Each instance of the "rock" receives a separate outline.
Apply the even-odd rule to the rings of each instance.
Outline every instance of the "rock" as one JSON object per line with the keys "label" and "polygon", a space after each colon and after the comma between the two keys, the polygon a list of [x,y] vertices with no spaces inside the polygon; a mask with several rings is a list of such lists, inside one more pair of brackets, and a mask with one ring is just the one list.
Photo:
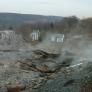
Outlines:
{"label": "rock", "polygon": [[66,58],[62,61],[61,65],[64,67],[66,67],[70,66],[73,60],[73,58]]}
{"label": "rock", "polygon": [[56,70],[60,68],[54,61],[46,61],[36,66],[37,70],[39,70],[41,72],[52,73],[56,71]]}
{"label": "rock", "polygon": [[16,62],[16,66],[21,69],[26,70],[30,70],[37,71],[34,64],[32,64],[32,61],[34,60],[29,59],[25,59],[23,60],[19,60]]}
{"label": "rock", "polygon": [[20,83],[20,81],[19,83],[18,81],[14,84],[7,85],[7,88],[8,92],[20,92],[20,91],[25,89],[25,85]]}
{"label": "rock", "polygon": [[81,92],[92,92],[92,62],[88,62],[87,66],[83,68],[80,74],[81,76]]}
{"label": "rock", "polygon": [[44,59],[51,58],[55,58],[59,56],[60,54],[47,53],[47,52],[40,50],[34,50],[33,53],[33,55],[32,55],[34,59]]}
{"label": "rock", "polygon": [[83,68],[84,71],[88,73],[92,72],[92,62],[88,62],[86,67]]}
{"label": "rock", "polygon": [[[43,86],[42,86],[36,90],[32,91],[35,92],[80,92],[80,88],[79,90],[80,86],[77,82],[77,79],[74,79],[77,77],[74,78],[71,74],[71,77],[67,77],[67,79],[64,74],[60,73],[62,74],[60,74],[56,76],[54,76],[56,77],[48,80],[47,81]],[[72,79],[71,80],[71,78],[72,78]]]}
{"label": "rock", "polygon": [[[58,74],[59,73],[56,73],[57,77],[56,75],[55,78],[47,80],[46,84],[42,86],[36,90],[32,91],[35,92],[92,92],[92,62],[89,62],[85,68],[80,71],[72,73],[72,74],[66,77],[65,73],[62,73],[62,72]],[[66,71],[68,71],[68,68],[66,68]]]}
{"label": "rock", "polygon": [[37,73],[37,71],[40,72],[48,72],[46,73],[54,72],[59,68],[61,67],[59,65],[55,63],[55,60],[54,62],[51,58],[50,60],[29,60],[17,61],[21,64],[19,64],[21,69],[28,70],[36,71]]}
{"label": "rock", "polygon": [[[24,88],[21,86],[21,83],[19,83],[16,85],[16,83],[15,84],[14,83],[12,85],[10,84],[10,85],[8,85],[8,90],[9,90],[9,92],[12,92],[13,91],[13,92],[19,92],[20,90],[21,92],[27,92],[27,91],[30,92],[29,89],[31,90],[33,90],[33,89],[37,89],[37,92],[50,92],[50,91],[44,91],[43,86],[45,87],[45,90],[47,86],[49,88],[47,85],[48,85],[48,82],[52,79],[53,82],[51,82],[51,85],[54,85],[56,83],[56,85],[52,88],[53,89],[51,92],[58,92],[58,90],[55,91],[53,91],[55,87],[57,87],[57,83],[59,85],[60,88],[62,86],[62,87],[67,87],[71,85],[72,86],[71,84],[73,84],[73,82],[76,82],[71,80],[71,79],[67,79],[66,81],[65,78],[61,78],[61,80],[58,81],[58,77],[57,77],[58,76],[58,73],[60,73],[61,74],[60,77],[62,77],[64,75],[65,77],[66,75],[63,73],[62,72],[59,72],[61,70],[61,68],[70,66],[72,61],[73,61],[73,58],[72,57],[67,57],[67,58],[64,57],[64,58],[62,57],[62,58],[60,58],[60,62],[58,61],[59,58],[58,57],[59,57],[59,54],[47,53],[48,52],[42,51],[42,50],[35,50],[35,51],[33,51],[33,53],[32,53],[32,58],[31,59],[24,59],[22,60],[23,59],[19,60],[16,62],[16,66],[18,66],[19,68],[22,72],[21,74],[22,75],[21,78],[20,78],[20,74],[18,78],[21,79],[23,82],[22,84],[25,84],[26,85],[26,89],[24,90],[23,90],[25,87]],[[71,74],[69,70],[65,71],[67,73],[67,75],[69,75],[70,76]],[[39,90],[39,88],[42,88],[42,90],[41,91],[38,91]],[[63,84],[60,87],[59,82],[60,82],[60,84]],[[56,82],[54,82],[54,78]],[[46,87],[44,85],[46,84]],[[63,90],[62,92],[64,92]],[[68,68],[65,68],[68,69]],[[15,91],[12,90],[15,90]],[[31,73],[31,72],[33,72]],[[62,59],[63,58],[63,59]],[[61,60],[62,59],[62,60]],[[58,73],[57,72],[58,72]],[[37,74],[37,75],[36,74]],[[36,76],[35,75],[36,75]],[[57,82],[58,81],[58,82]],[[50,86],[50,85],[49,85]],[[61,90],[61,89],[60,90]],[[32,92],[33,92],[33,91]]]}
{"label": "rock", "polygon": [[44,51],[40,50],[34,50],[32,55],[32,59],[30,59],[18,60],[16,64],[17,65],[22,69],[27,70],[37,71],[42,72],[54,72],[58,67],[58,66],[53,59],[59,56],[59,54],[48,53]]}
{"label": "rock", "polygon": [[43,77],[47,77],[49,75],[46,73],[40,73],[40,75],[38,76]]}
{"label": "rock", "polygon": [[68,80],[64,85],[64,87],[65,87],[74,83],[74,80],[72,79]]}
{"label": "rock", "polygon": [[28,70],[36,71],[37,73],[37,71],[42,72],[48,72],[46,73],[50,72],[48,73],[53,72],[54,72],[59,69],[63,67],[67,67],[71,65],[71,63],[73,60],[73,58],[67,58],[63,60],[61,61],[63,62],[59,62],[55,60],[51,59],[42,59],[40,60],[28,59],[18,61],[19,64],[18,64],[21,69]]}

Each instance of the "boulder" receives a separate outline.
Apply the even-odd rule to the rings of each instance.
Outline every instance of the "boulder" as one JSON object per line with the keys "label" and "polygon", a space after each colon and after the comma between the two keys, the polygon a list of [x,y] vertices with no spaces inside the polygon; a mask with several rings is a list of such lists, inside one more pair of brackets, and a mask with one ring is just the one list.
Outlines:
{"label": "boulder", "polygon": [[15,84],[11,84],[7,85],[7,88],[8,92],[19,92],[23,90],[25,90],[26,86],[25,88],[25,85],[17,81]]}
{"label": "boulder", "polygon": [[38,72],[36,71],[41,72],[48,72],[46,73],[54,72],[61,67],[59,65],[54,62],[56,61],[49,59],[51,60],[29,60],[31,59],[27,60],[19,61],[17,62],[21,64],[19,64],[20,68],[20,69],[29,70],[35,71]]}
{"label": "boulder", "polygon": [[33,55],[32,55],[34,59],[44,59],[51,58],[55,58],[59,57],[60,54],[55,54],[46,52],[42,50],[36,50],[32,51],[33,53]]}

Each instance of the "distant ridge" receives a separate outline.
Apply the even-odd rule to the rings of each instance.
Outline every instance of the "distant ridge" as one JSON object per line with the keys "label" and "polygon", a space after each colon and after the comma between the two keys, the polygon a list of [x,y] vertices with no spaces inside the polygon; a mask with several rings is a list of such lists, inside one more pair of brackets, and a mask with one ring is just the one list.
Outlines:
{"label": "distant ridge", "polygon": [[51,22],[58,21],[63,19],[63,17],[57,16],[46,16],[40,15],[30,14],[26,14],[12,13],[0,13],[0,27],[4,26],[7,27],[12,26],[16,26],[16,27],[24,23],[31,22],[31,23],[34,22],[40,22],[38,21],[45,22]]}

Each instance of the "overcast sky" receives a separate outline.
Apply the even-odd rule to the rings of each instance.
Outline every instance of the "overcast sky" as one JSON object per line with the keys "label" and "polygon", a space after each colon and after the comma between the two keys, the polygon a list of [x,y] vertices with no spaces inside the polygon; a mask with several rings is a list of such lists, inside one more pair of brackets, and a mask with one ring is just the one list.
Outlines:
{"label": "overcast sky", "polygon": [[92,0],[0,0],[0,12],[10,12],[19,13],[34,14],[50,15],[64,16],[68,16],[75,15],[82,18],[85,17],[91,17],[92,15]]}

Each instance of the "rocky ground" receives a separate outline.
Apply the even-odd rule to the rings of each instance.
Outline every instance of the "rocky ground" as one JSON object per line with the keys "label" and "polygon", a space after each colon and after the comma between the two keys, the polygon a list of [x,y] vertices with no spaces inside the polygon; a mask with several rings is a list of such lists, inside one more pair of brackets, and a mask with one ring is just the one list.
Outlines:
{"label": "rocky ground", "polygon": [[[78,59],[78,57],[74,53],[66,51],[62,51],[62,53],[61,54],[49,53],[42,50],[33,50],[30,56],[30,58],[20,58],[15,62],[10,62],[6,64],[5,65],[2,61],[0,64],[0,92],[92,92],[92,67],[92,63],[90,60]],[[77,57],[78,62],[81,62],[77,64],[72,63],[74,62]]]}
{"label": "rocky ground", "polygon": [[0,92],[92,92],[92,60],[91,55],[92,43],[92,39],[87,38],[84,36],[80,37],[78,36],[74,36],[72,39],[70,35],[70,38],[66,39],[63,44],[53,44],[49,43],[41,44],[34,48],[39,48],[37,49],[30,49],[30,48],[26,50],[25,49],[21,49],[18,51],[0,51]]}

